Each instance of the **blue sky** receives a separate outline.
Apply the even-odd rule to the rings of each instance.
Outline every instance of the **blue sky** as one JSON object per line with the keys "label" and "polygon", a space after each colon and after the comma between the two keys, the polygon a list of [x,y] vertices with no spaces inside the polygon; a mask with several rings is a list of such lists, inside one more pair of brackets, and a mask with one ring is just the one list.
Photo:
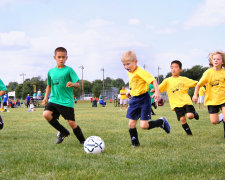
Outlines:
{"label": "blue sky", "polygon": [[157,76],[157,70],[160,66],[160,74],[166,75],[170,70],[170,62],[175,59],[181,60],[183,64],[183,68],[190,68],[195,65],[209,66],[207,57],[210,52],[225,49],[225,0],[157,0],[122,0],[107,1],[102,0],[0,0],[0,39],[1,69],[0,74],[1,78],[6,85],[11,81],[23,82],[20,73],[26,73],[25,78],[30,78],[36,76],[40,76],[45,79],[49,69],[55,66],[55,62],[53,58],[54,49],[59,46],[67,48],[69,57],[66,65],[73,67],[81,79],[81,70],[79,66],[84,65],[84,79],[91,81],[98,79],[102,79],[102,73],[101,68],[105,68],[105,77],[118,78],[122,78],[127,82],[128,80],[127,73],[124,69],[120,60],[122,53],[128,50],[132,50],[136,52],[140,68],[145,64],[147,69],[152,75]]}

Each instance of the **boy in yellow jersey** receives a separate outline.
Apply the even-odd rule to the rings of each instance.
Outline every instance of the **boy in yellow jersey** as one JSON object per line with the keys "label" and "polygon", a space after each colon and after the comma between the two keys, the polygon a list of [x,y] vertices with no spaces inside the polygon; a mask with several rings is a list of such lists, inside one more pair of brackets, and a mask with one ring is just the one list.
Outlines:
{"label": "boy in yellow jersey", "polygon": [[[225,86],[225,70],[222,68],[225,67],[225,53],[220,51],[217,52],[211,53],[210,52],[209,58],[209,62],[210,68],[204,72],[203,76],[202,76],[197,85],[195,89],[195,92],[192,99],[195,102],[197,102],[199,89],[200,87],[205,85],[206,83],[205,101],[205,105],[209,106],[208,107],[208,111],[210,115],[210,119],[212,124],[217,124],[223,121],[224,125],[224,139],[225,137]],[[219,116],[218,114],[221,108],[222,112]]]}
{"label": "boy in yellow jersey", "polygon": [[123,85],[122,88],[120,91],[120,96],[121,94],[120,101],[120,110],[122,110],[124,104],[126,110],[127,108],[127,94],[126,96],[127,92],[127,91]]}
{"label": "boy in yellow jersey", "polygon": [[204,102],[205,90],[204,86],[202,87],[201,87],[199,91],[198,104],[198,105],[199,110],[202,103],[203,105],[204,110],[205,109]]}
{"label": "boy in yellow jersey", "polygon": [[155,89],[155,93],[154,96],[156,101],[160,100],[161,98],[158,87],[157,82],[153,76],[151,75],[146,71],[137,66],[137,61],[136,54],[132,51],[127,51],[122,55],[122,59],[121,60],[125,69],[128,71],[130,91],[128,95],[130,94],[132,97],[130,101],[129,102],[129,107],[127,111],[127,116],[126,116],[129,120],[129,131],[131,139],[132,147],[135,147],[140,145],[138,138],[138,133],[136,127],[137,121],[140,117],[140,127],[143,129],[151,129],[156,127],[160,127],[164,129],[167,133],[170,133],[170,126],[166,118],[162,117],[155,121],[147,121],[151,119],[151,99],[148,92],[148,85],[152,83],[153,83]]}
{"label": "boy in yellow jersey", "polygon": [[195,87],[197,83],[197,81],[195,81],[186,77],[183,77],[179,75],[182,70],[182,64],[179,60],[175,60],[171,62],[171,69],[172,77],[166,78],[159,86],[159,91],[161,92],[166,91],[168,95],[170,105],[172,110],[176,112],[177,117],[181,124],[187,135],[192,135],[191,129],[190,128],[186,121],[186,117],[189,119],[193,119],[194,117],[197,121],[199,118],[199,116],[195,110],[194,105],[193,107],[192,102],[190,96],[188,95],[188,91],[190,87]]}

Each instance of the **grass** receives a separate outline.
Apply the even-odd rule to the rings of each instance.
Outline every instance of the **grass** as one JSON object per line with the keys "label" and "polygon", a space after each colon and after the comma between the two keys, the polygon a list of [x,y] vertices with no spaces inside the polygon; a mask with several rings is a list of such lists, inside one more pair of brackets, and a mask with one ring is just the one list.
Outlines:
{"label": "grass", "polygon": [[[193,137],[187,136],[177,120],[174,112],[170,110],[168,103],[161,107],[155,110],[156,116],[152,116],[153,120],[162,116],[166,116],[171,126],[171,134],[167,134],[160,128],[156,128],[149,131],[140,130],[138,121],[138,129],[141,146],[134,149],[131,148],[130,139],[128,131],[128,121],[125,117],[126,113],[125,110],[121,111],[111,103],[105,108],[102,107],[92,108],[90,103],[85,103],[79,102],[76,106],[76,121],[83,130],[85,137],[93,135],[99,136],[105,141],[106,147],[105,152],[98,155],[86,154],[83,149],[73,134],[66,138],[62,144],[55,145],[57,131],[50,126],[42,117],[43,108],[39,108],[36,112],[28,112],[26,108],[9,109],[9,113],[1,113],[5,124],[4,129],[0,131],[0,179],[7,179],[11,180],[16,179],[34,179],[47,180],[54,179],[58,180],[65,179],[126,179],[224,179],[225,169],[225,155],[224,151],[225,147],[223,135],[223,128],[221,124],[215,126],[210,123],[207,110],[198,110],[200,116],[200,120],[187,120],[193,133]],[[60,122],[68,128],[72,132],[66,121],[60,118]]]}

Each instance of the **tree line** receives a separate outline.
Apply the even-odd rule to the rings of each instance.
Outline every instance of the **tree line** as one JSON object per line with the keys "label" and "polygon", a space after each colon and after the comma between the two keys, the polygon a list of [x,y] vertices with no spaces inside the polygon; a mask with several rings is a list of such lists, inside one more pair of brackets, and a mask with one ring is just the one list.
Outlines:
{"label": "tree line", "polygon": [[[34,77],[30,79],[29,78],[25,79],[24,83],[19,84],[16,82],[10,82],[7,86],[8,91],[15,91],[16,97],[17,98],[21,98],[25,99],[26,95],[28,94],[33,95],[33,94],[36,88],[36,91],[40,90],[44,92],[47,85],[47,80],[43,80],[39,75],[38,77]],[[98,97],[103,89],[103,80],[98,79],[91,82],[87,80],[83,80],[83,83],[84,93],[91,93],[96,97]],[[183,71],[179,75],[184,76],[194,80],[199,80],[204,72],[209,68],[198,65],[196,65],[189,69],[183,69]],[[109,77],[107,77],[104,81],[104,90],[109,90],[113,87],[115,87],[119,89],[120,90],[122,86],[127,86],[130,84],[123,82],[125,81],[121,78],[113,79]],[[82,83],[80,79],[80,87],[78,88],[74,88],[74,96],[78,97],[82,95]],[[155,77],[156,79],[159,78],[158,80],[159,84],[166,78],[171,76],[171,72],[164,77],[163,75],[159,75],[159,77]],[[189,90],[189,95],[193,95],[193,88]]]}

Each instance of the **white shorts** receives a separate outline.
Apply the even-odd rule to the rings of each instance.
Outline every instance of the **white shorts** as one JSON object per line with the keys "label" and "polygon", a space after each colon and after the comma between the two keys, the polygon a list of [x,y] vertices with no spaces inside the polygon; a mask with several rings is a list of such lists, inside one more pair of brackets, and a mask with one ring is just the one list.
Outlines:
{"label": "white shorts", "polygon": [[198,99],[198,103],[204,103],[204,96],[199,96]]}
{"label": "white shorts", "polygon": [[127,99],[120,99],[120,104],[127,104]]}

